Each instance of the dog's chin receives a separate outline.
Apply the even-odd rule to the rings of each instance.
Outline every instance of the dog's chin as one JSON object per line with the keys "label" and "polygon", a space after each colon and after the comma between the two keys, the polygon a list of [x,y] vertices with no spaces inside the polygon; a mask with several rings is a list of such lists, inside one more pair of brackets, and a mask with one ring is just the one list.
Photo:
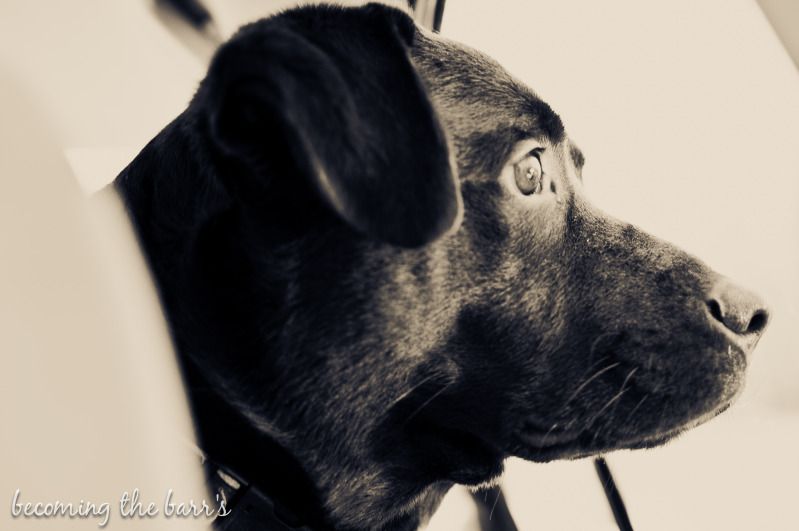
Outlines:
{"label": "dog's chin", "polygon": [[[517,457],[538,462],[587,457],[623,449],[637,449],[658,447],[672,440],[684,432],[708,421],[728,409],[742,392],[746,359],[744,352],[728,347],[727,349],[713,350],[700,358],[713,361],[714,379],[702,381],[703,385],[690,385],[690,376],[671,375],[667,381],[656,371],[645,371],[642,366],[618,362],[622,370],[610,371],[605,375],[612,389],[626,389],[625,393],[609,394],[605,400],[593,398],[574,403],[570,412],[562,410],[557,419],[529,415],[513,430],[509,453]],[[545,407],[530,407],[534,411],[547,410]],[[611,407],[607,407],[618,397],[622,398]],[[596,414],[597,404],[605,404]],[[637,371],[636,378],[629,377]]]}
{"label": "dog's chin", "polygon": [[727,410],[734,400],[729,398],[719,406],[695,416],[689,420],[667,428],[650,430],[630,431],[600,434],[588,429],[571,431],[554,429],[545,431],[529,427],[516,433],[513,448],[509,453],[516,457],[535,462],[547,462],[555,460],[570,460],[594,456],[618,450],[649,449],[659,447],[673,440],[685,432],[710,420]]}

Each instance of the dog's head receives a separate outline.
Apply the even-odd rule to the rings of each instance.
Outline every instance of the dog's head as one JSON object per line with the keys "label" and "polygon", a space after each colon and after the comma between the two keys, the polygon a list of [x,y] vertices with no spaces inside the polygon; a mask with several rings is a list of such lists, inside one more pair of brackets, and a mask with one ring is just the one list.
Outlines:
{"label": "dog's head", "polygon": [[[169,207],[193,211],[188,261],[200,265],[183,279],[196,292],[189,309],[163,289],[180,349],[204,368],[210,380],[259,427],[288,447],[315,480],[333,520],[346,527],[374,528],[413,509],[433,485],[457,482],[476,485],[498,475],[503,458],[512,455],[542,461],[659,444],[725,409],[740,389],[748,357],[767,322],[762,303],[684,252],[594,208],[583,194],[582,155],[551,108],[487,56],[417,28],[405,13],[377,5],[354,9],[313,7],[296,10],[248,26],[220,50],[186,117],[192,130],[201,132],[201,149],[185,145],[213,169],[214,183],[197,183],[194,203]],[[215,310],[198,318],[204,305]]]}

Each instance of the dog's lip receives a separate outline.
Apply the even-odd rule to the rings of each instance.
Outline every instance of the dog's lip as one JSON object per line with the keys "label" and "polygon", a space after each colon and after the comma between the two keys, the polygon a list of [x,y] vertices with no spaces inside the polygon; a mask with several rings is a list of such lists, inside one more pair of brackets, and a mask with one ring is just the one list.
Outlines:
{"label": "dog's lip", "polygon": [[560,429],[555,425],[546,430],[540,428],[540,423],[532,424],[528,423],[516,434],[519,445],[513,454],[524,459],[541,462],[564,458],[573,459],[592,456],[611,451],[623,449],[650,448],[660,446],[672,440],[681,434],[719,415],[731,406],[731,400],[724,400],[720,405],[699,416],[679,425],[665,430],[647,434],[640,434],[627,437],[620,437],[614,444],[593,446],[595,438],[590,430]]}
{"label": "dog's lip", "polygon": [[546,462],[556,459],[573,457],[580,448],[580,438],[585,437],[584,432],[539,432],[527,430],[516,434],[516,444],[511,454],[521,458],[535,462]]}

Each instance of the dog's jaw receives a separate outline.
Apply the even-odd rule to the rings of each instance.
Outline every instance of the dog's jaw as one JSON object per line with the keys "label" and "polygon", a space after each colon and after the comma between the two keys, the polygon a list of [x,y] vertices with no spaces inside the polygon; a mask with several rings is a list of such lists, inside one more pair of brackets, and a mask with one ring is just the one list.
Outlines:
{"label": "dog's jaw", "polygon": [[[594,456],[618,450],[652,449],[667,444],[686,432],[716,417],[728,409],[735,400],[731,399],[723,405],[704,414],[671,428],[664,426],[654,429],[640,428],[640,434],[605,434],[603,438],[599,438],[600,432],[589,429],[579,430],[568,430],[558,429],[556,422],[548,431],[526,425],[516,433],[516,443],[512,447],[511,454],[524,459],[541,463],[565,459],[576,459]],[[634,419],[627,419],[630,424],[625,428],[626,432],[635,433]]]}
{"label": "dog's jaw", "polygon": [[[706,383],[706,389],[698,393],[691,388],[697,384],[687,377],[685,383],[666,379],[646,363],[634,365],[619,362],[611,355],[605,355],[606,364],[600,368],[593,367],[570,388],[570,392],[558,408],[527,418],[520,423],[515,431],[512,454],[532,461],[545,462],[557,459],[574,459],[621,449],[651,448],[665,444],[685,432],[712,419],[728,409],[742,392],[747,359],[744,349],[721,342],[722,347],[694,355],[699,358],[718,359],[715,379]],[[605,386],[608,390],[604,395],[600,394],[583,399],[579,394],[591,385],[598,388]]]}

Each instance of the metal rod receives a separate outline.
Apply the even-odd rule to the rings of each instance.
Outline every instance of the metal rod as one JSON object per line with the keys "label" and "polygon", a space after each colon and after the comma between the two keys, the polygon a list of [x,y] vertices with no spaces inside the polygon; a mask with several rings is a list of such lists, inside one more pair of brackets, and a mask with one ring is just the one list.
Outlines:
{"label": "metal rod", "polygon": [[627,512],[625,505],[619,492],[607,463],[604,458],[600,456],[594,460],[595,467],[601,483],[620,531],[634,531]]}
{"label": "metal rod", "polygon": [[410,6],[414,11],[414,15],[417,22],[421,25],[436,32],[440,31],[443,16],[445,0],[416,0],[408,2]]}

